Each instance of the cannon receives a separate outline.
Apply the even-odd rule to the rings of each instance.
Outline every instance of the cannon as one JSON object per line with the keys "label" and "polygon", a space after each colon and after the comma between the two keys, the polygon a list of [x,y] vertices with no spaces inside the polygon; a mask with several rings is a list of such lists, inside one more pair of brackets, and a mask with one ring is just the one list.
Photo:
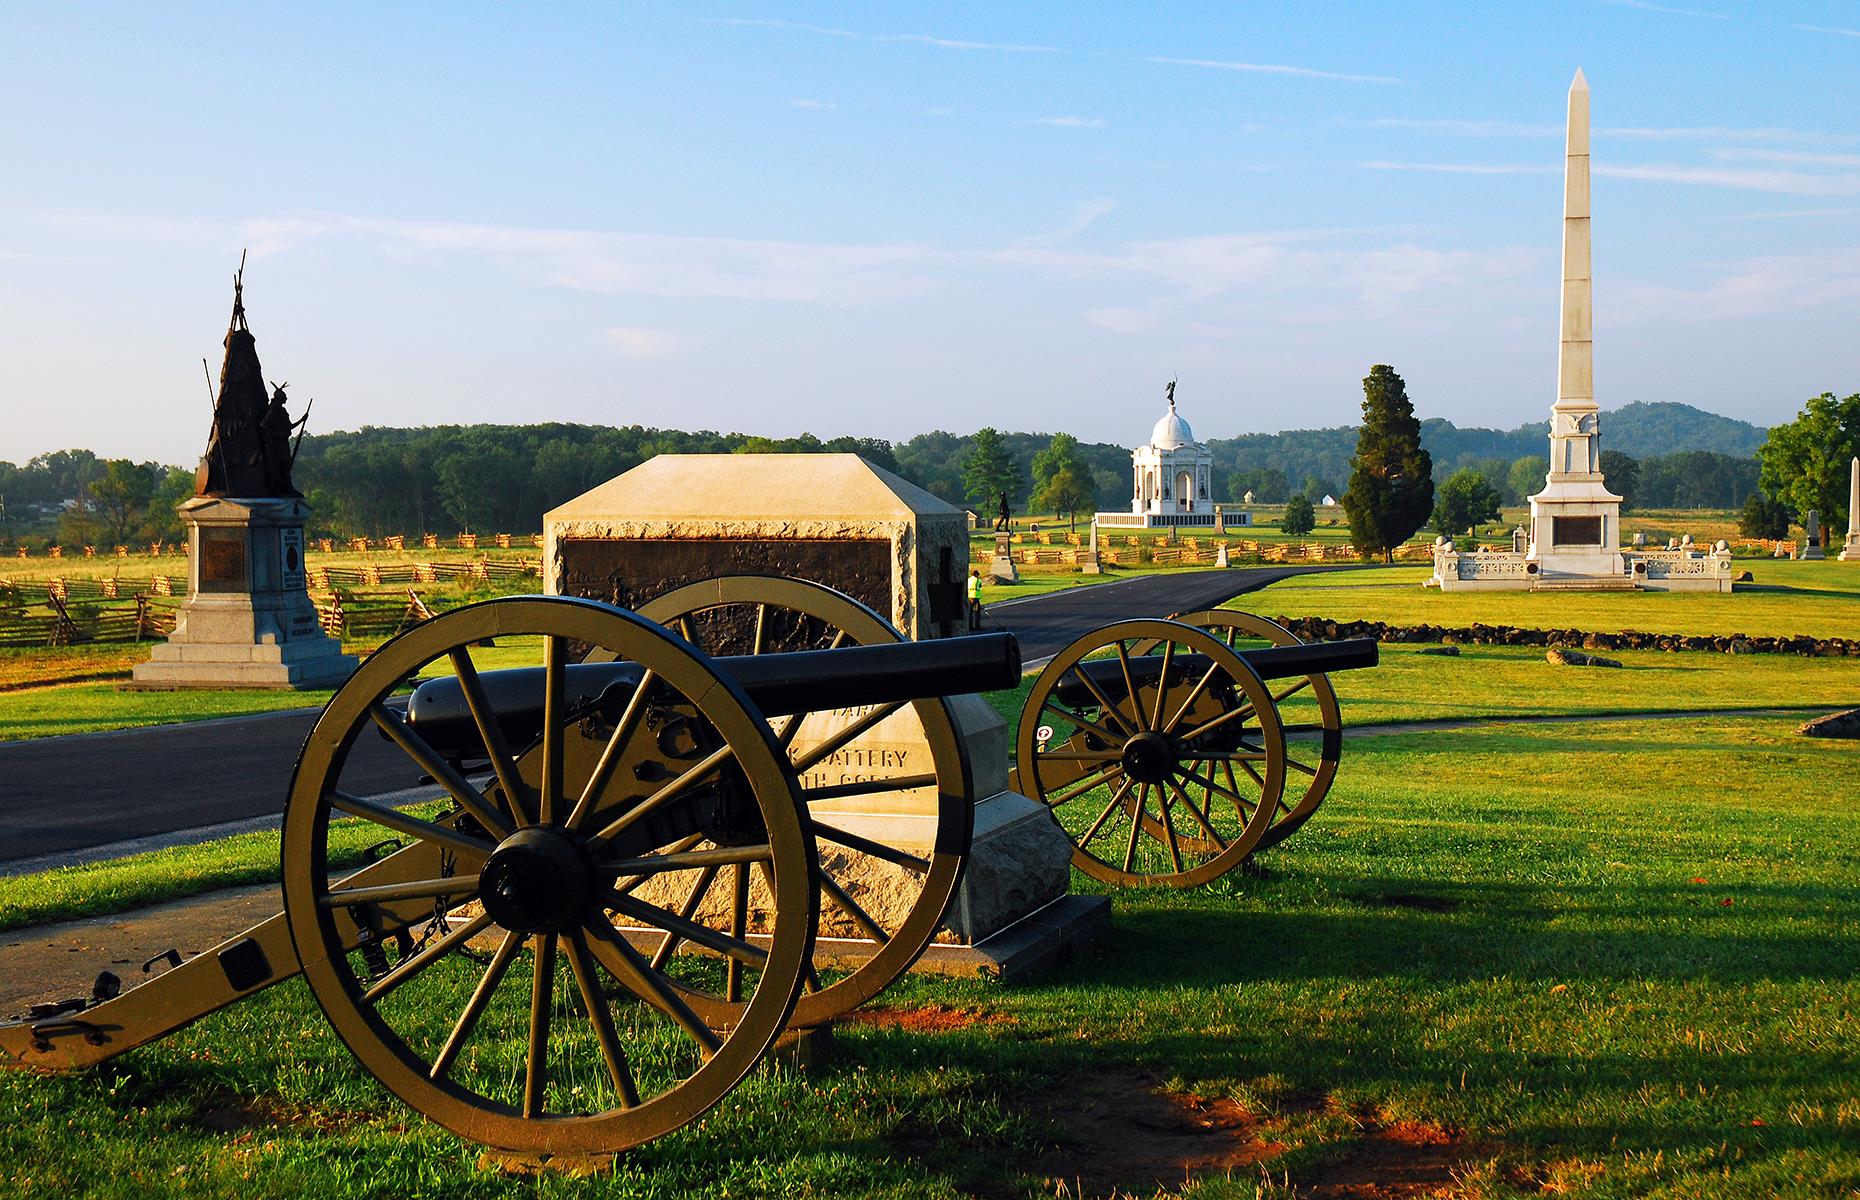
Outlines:
{"label": "cannon", "polygon": [[[0,1066],[63,1071],[105,1060],[301,972],[329,1024],[366,1070],[411,1107],[459,1135],[505,1151],[538,1156],[605,1154],[638,1145],[691,1121],[731,1091],[795,1019],[824,1020],[874,993],[922,953],[958,880],[968,840],[969,769],[943,694],[1013,687],[1019,681],[1019,648],[1005,633],[910,644],[868,609],[811,584],[717,580],[662,598],[647,616],[596,601],[538,596],[499,599],[446,612],[384,643],[327,703],[299,755],[284,811],[281,914],[121,995],[51,1007],[0,1031]],[[812,782],[809,769],[887,719],[913,723],[930,748],[930,770],[835,785]],[[851,795],[925,796],[936,821],[929,850],[896,846],[818,814]],[[916,879],[917,897],[888,925],[864,910],[823,860],[862,856]],[[344,787],[345,766],[358,739],[378,732],[399,748],[420,788],[383,797]],[[862,965],[830,983],[814,961],[822,905],[834,907],[871,945]],[[331,869],[366,845],[373,859],[352,872]],[[396,694],[419,679],[403,709]]]}
{"label": "cannon", "polygon": [[1246,613],[1209,609],[1168,620],[1136,620],[1111,624],[1083,635],[1051,659],[1034,683],[1022,712],[1016,748],[1015,782],[1021,793],[1048,804],[1074,844],[1074,865],[1094,878],[1120,885],[1196,886],[1207,883],[1288,837],[1307,821],[1327,795],[1341,756],[1341,718],[1329,672],[1375,666],[1379,654],[1374,640],[1305,644],[1278,624]]}

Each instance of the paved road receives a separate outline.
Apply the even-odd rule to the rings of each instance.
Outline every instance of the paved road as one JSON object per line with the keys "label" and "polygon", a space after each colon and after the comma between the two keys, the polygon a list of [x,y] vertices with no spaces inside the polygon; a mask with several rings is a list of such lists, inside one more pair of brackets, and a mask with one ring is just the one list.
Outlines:
{"label": "paved road", "polygon": [[[305,709],[171,726],[0,743],[0,874],[118,855],[184,838],[168,837],[182,831],[200,831],[200,837],[276,825],[296,757],[318,711]],[[1021,636],[1025,663],[1036,666],[1083,632],[1114,620],[1200,609],[1297,573],[1340,568],[1287,567],[1159,574],[1000,603],[989,608],[990,621]],[[359,737],[344,776],[344,786],[364,795],[410,788],[418,783],[406,758],[381,738]]]}
{"label": "paved road", "polygon": [[1025,667],[1041,665],[1082,634],[1114,621],[1212,608],[1232,598],[1297,574],[1360,569],[1353,565],[1324,567],[1315,565],[1184,572],[1147,575],[1050,594],[1000,602],[986,607],[985,627],[999,626],[1016,634],[1020,642]]}

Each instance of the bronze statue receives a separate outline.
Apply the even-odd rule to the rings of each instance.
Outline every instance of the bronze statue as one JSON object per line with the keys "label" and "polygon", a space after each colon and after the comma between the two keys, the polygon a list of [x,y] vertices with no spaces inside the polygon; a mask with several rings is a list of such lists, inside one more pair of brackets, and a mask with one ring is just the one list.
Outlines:
{"label": "bronze statue", "polygon": [[999,497],[998,517],[995,527],[995,532],[1007,532],[1011,526],[1008,494],[1004,490]]}
{"label": "bronze statue", "polygon": [[253,337],[248,327],[242,299],[243,258],[235,283],[235,294],[209,443],[196,474],[196,496],[300,497],[290,476],[295,454],[290,435],[293,429],[300,429],[304,421],[293,422],[287,412],[284,386],[277,386],[268,396]]}

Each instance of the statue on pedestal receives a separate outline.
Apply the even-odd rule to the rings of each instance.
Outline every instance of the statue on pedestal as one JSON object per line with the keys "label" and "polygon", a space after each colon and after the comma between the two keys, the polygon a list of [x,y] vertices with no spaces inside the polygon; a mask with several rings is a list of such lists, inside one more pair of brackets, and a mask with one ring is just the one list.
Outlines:
{"label": "statue on pedestal", "polygon": [[300,435],[307,416],[293,423],[286,407],[285,385],[276,385],[268,396],[243,305],[243,258],[236,278],[232,315],[224,342],[225,354],[208,446],[196,474],[195,496],[300,498],[291,478],[295,454],[291,433]]}

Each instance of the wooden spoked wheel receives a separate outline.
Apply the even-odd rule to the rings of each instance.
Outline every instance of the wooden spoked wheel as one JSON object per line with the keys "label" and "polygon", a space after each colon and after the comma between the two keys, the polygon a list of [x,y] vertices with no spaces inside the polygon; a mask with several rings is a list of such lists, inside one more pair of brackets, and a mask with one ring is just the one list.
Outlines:
{"label": "wooden spoked wheel", "polygon": [[1124,885],[1198,886],[1232,869],[1259,845],[1277,812],[1285,780],[1285,747],[1279,719],[1265,683],[1219,636],[1180,622],[1144,619],[1111,624],[1080,638],[1052,659],[1035,682],[1021,718],[1017,747],[1017,773],[1022,792],[1049,805],[1075,845],[1073,864],[1099,880]]}
{"label": "wooden spoked wheel", "polygon": [[[1288,679],[1268,681],[1286,739],[1287,786],[1279,805],[1279,813],[1255,849],[1255,854],[1277,845],[1297,831],[1315,813],[1327,795],[1337,771],[1342,751],[1342,722],[1336,693],[1327,675],[1320,673]],[[1212,631],[1234,649],[1302,644],[1301,639],[1280,624],[1256,615],[1235,610],[1215,609],[1182,614],[1172,619]]]}
{"label": "wooden spoked wheel", "polygon": [[[541,1155],[608,1152],[634,1146],[687,1123],[717,1102],[757,1063],[784,1027],[811,959],[818,889],[815,848],[783,751],[744,693],[688,644],[629,612],[592,601],[536,596],[494,600],[445,613],[383,644],[332,698],[307,740],[293,780],[284,826],[283,882],[291,939],[317,1003],[364,1068],[415,1109],[462,1136],[508,1150]],[[401,716],[388,697],[419,670],[456,673],[482,748],[483,770],[468,776]],[[708,871],[741,863],[758,867],[766,937],[753,942],[700,914],[682,914],[642,897]],[[359,834],[410,840],[441,863],[433,876],[367,888],[327,877],[333,840],[352,845]],[[424,806],[401,795],[367,798],[344,788],[344,764],[357,737],[379,731],[407,755],[410,781],[427,776],[444,795]],[[510,747],[474,657],[498,666],[542,663],[541,731],[530,746]],[[633,685],[570,702],[564,678],[572,650],[592,645],[639,666]],[[719,976],[730,962],[744,994],[735,1023],[716,1031],[685,1000],[686,968]],[[344,951],[336,914],[369,921],[414,901],[431,917],[395,939]],[[617,921],[702,943],[715,957],[669,967],[616,932]]]}
{"label": "wooden spoked wheel", "polygon": [[[933,938],[961,878],[973,827],[972,786],[966,757],[947,701],[933,698],[844,712],[805,713],[771,720],[811,816],[819,853],[823,929],[791,1023],[798,1026],[822,1025],[877,994],[914,963]],[[895,627],[870,608],[831,588],[787,577],[744,575],[693,583],[643,605],[639,613],[681,634],[713,657],[903,641]],[[747,867],[741,864],[698,876],[684,903],[703,909],[710,890],[743,889]],[[726,980],[725,991],[691,993],[691,1006],[709,1019],[728,1023],[741,1002]],[[853,964],[850,973],[825,984],[820,973],[834,964]],[[885,904],[860,904],[859,893],[876,885]],[[661,957],[678,946],[677,939],[667,934]]]}

